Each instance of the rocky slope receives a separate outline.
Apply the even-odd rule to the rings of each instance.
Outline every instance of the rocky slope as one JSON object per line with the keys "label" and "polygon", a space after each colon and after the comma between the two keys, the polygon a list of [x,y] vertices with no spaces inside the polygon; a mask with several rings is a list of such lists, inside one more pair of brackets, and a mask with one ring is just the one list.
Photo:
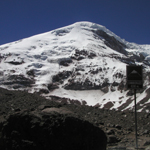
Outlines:
{"label": "rocky slope", "polygon": [[[10,91],[0,88],[0,146],[4,149],[23,149],[35,148],[39,147],[39,149],[48,149],[51,145],[54,149],[58,149],[72,147],[72,144],[75,144],[74,149],[79,148],[88,149],[89,147],[95,149],[106,147],[101,143],[105,143],[105,136],[106,133],[107,138],[107,148],[114,147],[120,147],[135,148],[134,116],[134,111],[120,111],[105,109],[99,109],[98,107],[94,107],[85,105],[81,105],[75,101],[73,104],[67,104],[67,99],[61,99],[54,97],[50,100],[48,100],[43,97],[41,97],[37,94],[30,94],[26,92],[20,91]],[[150,128],[149,124],[150,120],[150,115],[147,113],[139,112],[137,116],[138,116],[138,144],[140,148],[147,148],[150,144]],[[53,138],[53,144],[49,139]],[[84,148],[87,146],[88,144],[88,148]],[[55,102],[56,100],[60,103]],[[101,129],[105,132],[104,134]],[[80,147],[75,147],[78,145]]]}
{"label": "rocky slope", "polygon": [[86,22],[79,22],[69,26],[61,28],[45,33],[33,36],[25,39],[0,46],[0,86],[7,89],[18,90],[25,90],[32,93],[37,92],[49,99],[50,98],[55,96],[72,100],[77,100],[81,103],[85,103],[92,106],[98,106],[101,108],[106,108],[120,110],[130,110],[134,108],[133,96],[132,91],[126,90],[126,65],[143,65],[143,72],[144,86],[143,90],[139,91],[137,95],[138,109],[140,111],[149,111],[149,85],[150,81],[149,74],[150,74],[149,67],[150,54],[149,51],[150,45],[140,45],[128,42],[122,39],[107,29],[103,26],[94,23]]}
{"label": "rocky slope", "polygon": [[47,100],[43,98],[38,95],[34,95],[23,92],[15,92],[7,91],[3,89],[0,89],[1,93],[0,98],[1,98],[0,105],[1,109],[0,114],[0,149],[25,150],[42,150],[40,149],[46,150],[50,149],[55,150],[70,149],[74,150],[81,149],[91,149],[95,150],[100,149],[105,150],[107,143],[107,138],[104,132],[99,128],[95,126],[91,123],[85,120],[80,118],[70,109],[58,103],[52,102]]}

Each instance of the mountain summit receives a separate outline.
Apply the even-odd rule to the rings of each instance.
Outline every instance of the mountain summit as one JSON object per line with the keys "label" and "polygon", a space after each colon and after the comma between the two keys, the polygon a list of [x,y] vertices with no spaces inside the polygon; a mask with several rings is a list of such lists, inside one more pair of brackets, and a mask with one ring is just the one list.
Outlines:
{"label": "mountain summit", "polygon": [[149,111],[149,103],[150,79],[149,75],[150,73],[149,69],[150,63],[150,45],[139,45],[134,43],[130,43],[122,39],[103,26],[89,22],[78,22],[71,25],[57,29],[52,31],[37,35],[14,42],[6,44],[0,46],[0,87],[1,87],[13,90],[26,90],[30,92],[38,92],[49,99],[55,97],[59,97],[66,100],[69,103],[76,100],[83,104],[95,106],[102,108],[124,110],[133,109],[134,103],[134,99],[132,91],[126,89],[126,65],[130,64],[137,65],[143,65],[144,71],[144,89],[137,94],[138,110],[141,111]]}

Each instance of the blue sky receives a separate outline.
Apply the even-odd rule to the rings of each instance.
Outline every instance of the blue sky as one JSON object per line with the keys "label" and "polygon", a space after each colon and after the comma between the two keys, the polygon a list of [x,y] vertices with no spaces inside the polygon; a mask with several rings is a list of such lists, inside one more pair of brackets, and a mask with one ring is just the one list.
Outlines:
{"label": "blue sky", "polygon": [[54,29],[69,25],[76,22],[81,21],[88,21],[103,25],[104,26],[119,36],[127,41],[132,42],[139,44],[150,44],[150,0],[0,0],[0,45],[11,42],[28,37],[34,35],[50,31]]}

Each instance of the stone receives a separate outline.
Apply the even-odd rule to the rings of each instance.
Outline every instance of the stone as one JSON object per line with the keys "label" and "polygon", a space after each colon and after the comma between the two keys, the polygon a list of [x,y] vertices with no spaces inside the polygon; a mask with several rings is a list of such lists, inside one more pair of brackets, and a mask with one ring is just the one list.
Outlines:
{"label": "stone", "polygon": [[150,145],[150,141],[146,141],[144,144],[144,146],[146,146]]}
{"label": "stone", "polygon": [[119,125],[114,126],[119,130],[121,130],[123,128]]}
{"label": "stone", "polygon": [[109,135],[108,138],[108,142],[109,144],[114,143],[115,143],[119,142],[118,138],[114,135]]}
{"label": "stone", "polygon": [[[32,112],[28,111],[23,111],[15,113],[9,116],[5,122],[2,126],[2,134],[0,137],[0,145],[1,149],[23,150],[27,149],[38,150],[46,150],[50,149],[55,150],[65,150],[69,149],[73,150],[82,149],[89,149],[96,150],[100,149],[102,150],[106,150],[107,138],[104,132],[100,128],[95,126],[87,121],[82,120],[70,114],[66,113],[70,111],[62,108],[61,109],[52,107],[54,108],[46,108],[41,111],[36,111]],[[113,140],[111,137],[111,141]]]}
{"label": "stone", "polygon": [[115,133],[115,131],[111,129],[106,132],[108,136],[109,135],[114,135]]}

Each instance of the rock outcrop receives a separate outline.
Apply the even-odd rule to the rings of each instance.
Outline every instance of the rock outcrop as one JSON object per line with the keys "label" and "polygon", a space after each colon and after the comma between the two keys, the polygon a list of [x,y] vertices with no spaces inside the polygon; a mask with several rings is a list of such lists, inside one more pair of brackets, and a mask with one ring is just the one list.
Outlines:
{"label": "rock outcrop", "polygon": [[106,150],[107,138],[104,132],[98,127],[82,118],[72,110],[58,103],[47,100],[35,94],[28,94],[24,92],[17,92],[9,91],[1,89],[1,93],[0,96],[1,100],[0,104],[2,109],[0,111],[0,149],[7,150],[50,150],[48,149],[55,150],[65,150],[69,149],[74,150],[84,149],[89,150],[96,150],[100,149],[102,150]]}
{"label": "rock outcrop", "polygon": [[25,111],[14,114],[9,116],[7,120],[3,125],[2,128],[1,145],[2,149],[23,150],[31,149],[34,150],[49,150],[47,149],[56,150],[63,150],[67,149],[76,150],[80,149],[99,150],[97,149],[105,150],[107,141],[105,133],[99,128],[86,121],[81,120],[70,115],[66,115],[69,113],[65,110],[59,113],[59,109],[49,109],[45,108],[42,112],[38,113],[34,111],[32,112]]}

